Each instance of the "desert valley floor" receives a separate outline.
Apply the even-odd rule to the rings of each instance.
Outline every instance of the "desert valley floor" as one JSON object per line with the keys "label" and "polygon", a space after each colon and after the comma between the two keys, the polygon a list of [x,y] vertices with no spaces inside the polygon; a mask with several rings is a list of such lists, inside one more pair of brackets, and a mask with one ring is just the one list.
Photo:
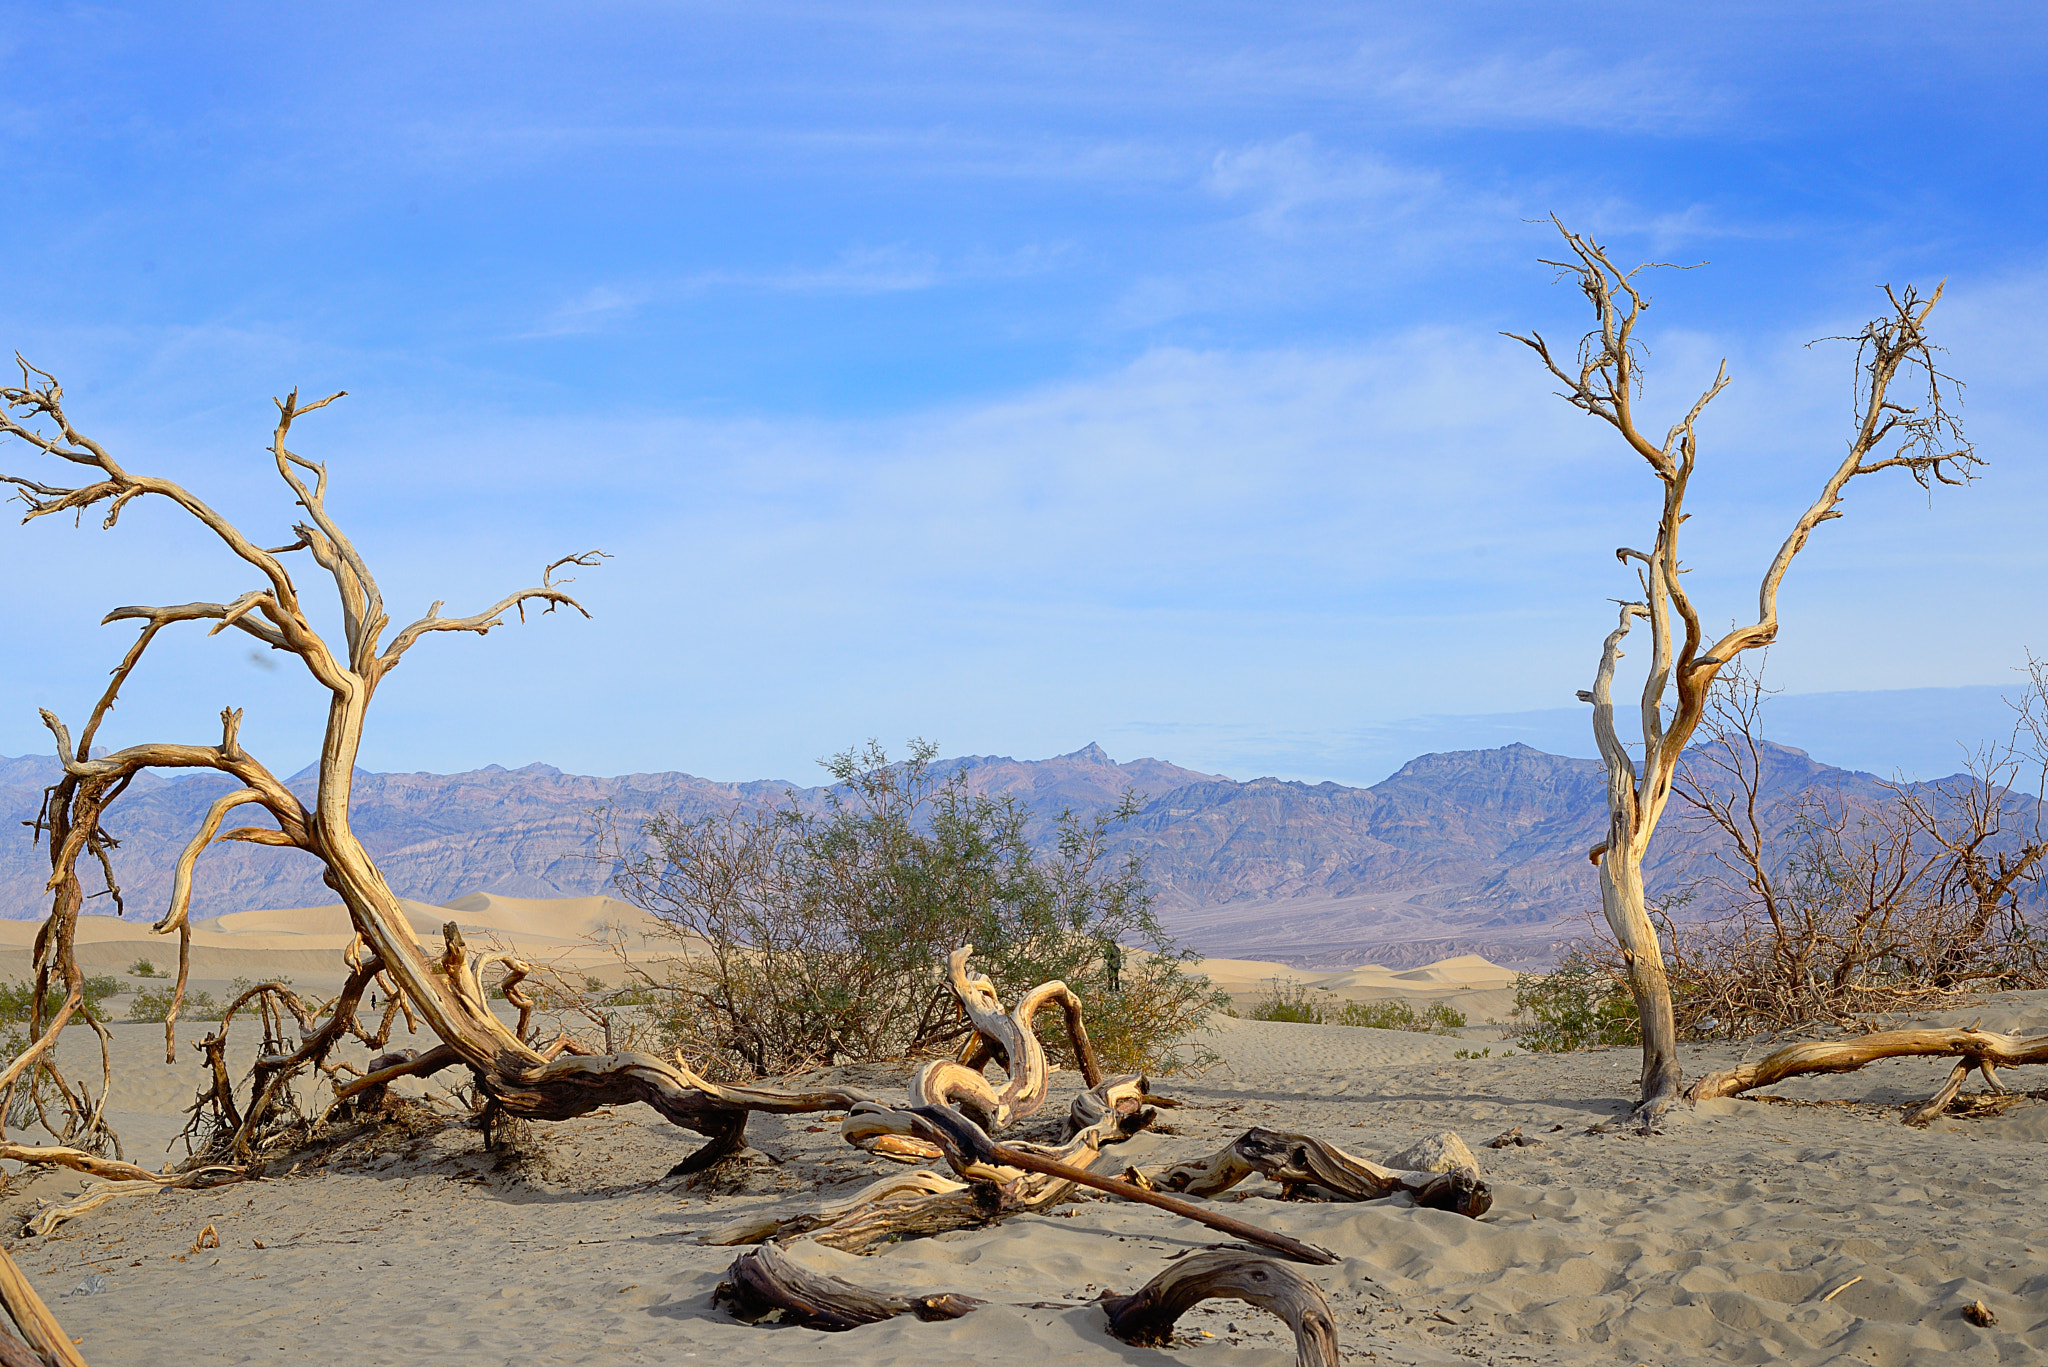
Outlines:
{"label": "desert valley floor", "polygon": [[[1257,1178],[1228,1212],[1325,1245],[1343,1261],[1309,1271],[1330,1295],[1350,1362],[1588,1364],[2038,1362],[2048,1358],[2048,1228],[2036,1195],[2048,1181],[2048,1101],[2023,1096],[2001,1114],[1901,1126],[1898,1107],[1933,1092],[1945,1062],[1896,1062],[1702,1106],[1656,1137],[1591,1132],[1633,1089],[1638,1058],[1623,1050],[1502,1058],[1498,1035],[1475,1027],[1463,1038],[1218,1018],[1204,1040],[1216,1063],[1156,1084],[1184,1102],[1153,1132],[1103,1151],[1098,1170],[1207,1154],[1254,1124],[1310,1133],[1375,1159],[1446,1128],[1472,1144],[1495,1191],[1494,1209],[1478,1221],[1393,1201],[1359,1205],[1283,1203]],[[843,1144],[830,1117],[755,1118],[752,1156],[713,1185],[663,1176],[697,1141],[639,1107],[521,1129],[506,1152],[487,1153],[476,1130],[456,1125],[385,1129],[265,1181],[120,1199],[37,1238],[18,1237],[23,1217],[88,1185],[68,1171],[30,1177],[6,1203],[13,1253],[96,1367],[168,1363],[1139,1363],[1279,1367],[1295,1357],[1281,1322],[1235,1302],[1205,1302],[1166,1349],[1129,1347],[1106,1334],[1098,1294],[1128,1291],[1218,1235],[1164,1213],[1094,1198],[857,1257],[799,1243],[797,1257],[865,1285],[904,1292],[962,1292],[990,1303],[957,1322],[892,1321],[838,1334],[734,1321],[710,1296],[738,1249],[701,1245],[699,1237],[741,1216],[842,1196],[889,1167]],[[196,1056],[166,1066],[160,1026],[117,1023],[115,1116],[133,1157],[159,1162],[197,1085]],[[1412,994],[1490,1003],[1501,990],[1477,960],[1407,980]],[[2048,994],[2011,994],[1957,1013],[2003,1031],[2048,1031]],[[881,1096],[900,1095],[905,1068],[868,1066],[839,1075]],[[1688,1071],[1727,1065],[1743,1049],[1688,1049]],[[1538,1145],[1494,1150],[1482,1144],[1516,1125]],[[1999,1322],[1977,1329],[1958,1312],[1981,1297]],[[220,1246],[194,1249],[210,1225]]]}

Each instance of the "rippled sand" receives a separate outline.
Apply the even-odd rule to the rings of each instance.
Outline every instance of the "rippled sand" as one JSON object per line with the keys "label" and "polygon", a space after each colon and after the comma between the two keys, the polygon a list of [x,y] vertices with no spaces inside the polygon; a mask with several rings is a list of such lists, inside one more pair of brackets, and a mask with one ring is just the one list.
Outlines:
{"label": "rippled sand", "polygon": [[[2028,1100],[1996,1120],[1945,1119],[1926,1132],[1900,1126],[1895,1103],[1931,1092],[1945,1065],[1905,1062],[1791,1087],[1807,1105],[1730,1099],[1706,1106],[1661,1137],[1589,1134],[1632,1087],[1637,1059],[1627,1052],[1457,1060],[1475,1042],[1368,1030],[1223,1020],[1208,1041],[1225,1062],[1164,1086],[1189,1104],[1164,1116],[1175,1133],[1146,1135],[1105,1155],[1105,1167],[1208,1153],[1253,1123],[1311,1132],[1375,1157],[1440,1128],[1459,1130],[1487,1166],[1497,1205],[1481,1222],[1403,1205],[1293,1205],[1254,1195],[1230,1211],[1333,1248],[1344,1261],[1312,1272],[1330,1293],[1350,1360],[1404,1363],[2031,1362],[2048,1358],[2048,1235],[2036,1199],[2048,1172],[2048,1105]],[[696,1234],[764,1205],[797,1210],[882,1170],[811,1119],[757,1119],[742,1191],[716,1196],[659,1176],[695,1142],[639,1110],[528,1129],[524,1157],[485,1154],[475,1131],[452,1128],[391,1140],[281,1180],[129,1199],[14,1249],[97,1367],[161,1363],[799,1362],[1288,1364],[1294,1357],[1284,1327],[1245,1306],[1216,1302],[1186,1318],[1174,1348],[1136,1349],[1107,1338],[1098,1309],[1025,1307],[1135,1287],[1210,1233],[1159,1212],[1097,1200],[855,1257],[801,1244],[807,1262],[883,1289],[961,1291],[996,1303],[954,1323],[895,1321],[838,1335],[734,1322],[708,1300],[734,1250],[698,1246]],[[2048,1025],[2048,997],[2007,997],[1971,1013],[1997,1029]],[[73,1177],[40,1176],[10,1205],[8,1219],[81,1187]],[[1542,1146],[1491,1150],[1477,1146],[1515,1124]],[[1996,1328],[1976,1329],[1956,1312],[1980,1297],[2000,1315]],[[124,1051],[158,1047],[150,1027],[119,1026]],[[103,1294],[63,1297],[92,1273],[105,1276]],[[1734,1059],[1722,1049],[1688,1056],[1692,1070]],[[209,1222],[221,1248],[189,1252]],[[893,1070],[866,1071],[877,1091],[893,1083]]]}

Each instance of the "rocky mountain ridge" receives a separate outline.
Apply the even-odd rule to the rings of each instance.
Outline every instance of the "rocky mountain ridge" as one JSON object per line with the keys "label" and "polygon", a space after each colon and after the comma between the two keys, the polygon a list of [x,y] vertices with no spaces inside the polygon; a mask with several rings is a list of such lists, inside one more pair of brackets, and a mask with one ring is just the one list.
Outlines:
{"label": "rocky mountain ridge", "polygon": [[[1240,782],[1146,758],[1118,764],[1097,746],[1041,761],[979,755],[941,762],[977,791],[1014,794],[1031,804],[1043,827],[1062,806],[1086,815],[1113,805],[1133,788],[1150,800],[1115,833],[1115,850],[1143,856],[1165,921],[1202,953],[1336,967],[1371,961],[1406,965],[1474,951],[1508,964],[1547,962],[1557,942],[1583,933],[1598,893],[1586,850],[1605,834],[1600,765],[1519,746],[1422,756],[1371,789],[1266,778]],[[436,905],[479,891],[522,897],[582,897],[602,890],[610,869],[599,857],[592,813],[608,807],[625,831],[658,809],[692,815],[785,802],[821,804],[825,789],[774,781],[723,783],[672,772],[603,778],[573,775],[539,764],[455,774],[360,774],[353,808],[356,829],[400,895]],[[176,855],[227,778],[208,774],[138,785],[119,802],[110,825],[123,844],[115,857],[131,915],[148,915],[166,899]],[[314,861],[293,852],[238,844],[209,849],[199,865],[197,915],[332,903]],[[0,759],[0,812],[16,835],[0,839],[0,916],[39,916],[48,855],[32,847],[26,827],[57,764],[37,758]],[[1879,791],[1874,777],[1830,768],[1797,751],[1771,746],[1766,774],[1774,790],[1825,781],[1866,797]],[[1705,835],[1672,820],[1661,837],[1651,879],[1667,882],[1704,848]],[[290,786],[309,793],[312,775],[304,772]]]}

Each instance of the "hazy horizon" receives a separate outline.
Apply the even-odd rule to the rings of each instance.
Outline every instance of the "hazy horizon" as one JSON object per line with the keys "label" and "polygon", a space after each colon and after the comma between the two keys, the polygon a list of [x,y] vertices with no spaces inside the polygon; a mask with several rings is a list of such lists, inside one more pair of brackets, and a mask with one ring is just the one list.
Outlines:
{"label": "hazy horizon", "polygon": [[[1410,718],[1330,735],[1287,737],[1249,727],[1163,727],[1124,723],[1045,754],[952,747],[936,736],[945,758],[991,755],[1023,760],[1055,758],[1098,744],[1117,762],[1152,759],[1241,781],[1264,777],[1369,788],[1423,755],[1494,748],[1517,743],[1566,757],[1597,759],[1585,706],[1519,712]],[[2016,686],[1778,694],[1765,702],[1764,739],[1801,750],[1830,766],[1915,782],[1943,778],[1962,770],[1972,750],[2011,736]],[[686,758],[673,763],[651,763],[594,775],[606,778],[633,772],[679,772],[718,782],[787,782],[809,787],[823,780],[814,763],[799,772],[714,772],[693,766]],[[570,773],[591,773],[543,755],[524,755],[467,766],[467,771],[545,764]],[[893,757],[905,754],[907,737],[874,736]],[[459,772],[410,765],[372,772]],[[47,749],[0,760],[50,757]],[[307,766],[295,763],[277,771],[294,776]],[[190,773],[165,772],[167,778],[190,777]],[[871,737],[852,736],[847,746]]]}

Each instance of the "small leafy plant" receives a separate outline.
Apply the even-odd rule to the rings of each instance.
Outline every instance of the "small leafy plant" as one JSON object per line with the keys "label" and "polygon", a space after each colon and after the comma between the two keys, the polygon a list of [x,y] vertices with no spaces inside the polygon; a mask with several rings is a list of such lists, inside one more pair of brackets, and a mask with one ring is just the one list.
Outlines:
{"label": "small leafy plant", "polygon": [[1419,1013],[1407,1002],[1395,999],[1369,1002],[1348,1002],[1335,1018],[1334,1023],[1349,1026],[1439,1034],[1451,1034],[1467,1025],[1467,1016],[1443,1002],[1435,1002]]}
{"label": "small leafy plant", "polygon": [[1549,975],[1520,973],[1516,981],[1516,1011],[1506,1033],[1530,1052],[1565,1052],[1603,1045],[1633,1045],[1640,1042],[1640,1027],[1633,998],[1617,973],[1582,949],[1573,949]]}

